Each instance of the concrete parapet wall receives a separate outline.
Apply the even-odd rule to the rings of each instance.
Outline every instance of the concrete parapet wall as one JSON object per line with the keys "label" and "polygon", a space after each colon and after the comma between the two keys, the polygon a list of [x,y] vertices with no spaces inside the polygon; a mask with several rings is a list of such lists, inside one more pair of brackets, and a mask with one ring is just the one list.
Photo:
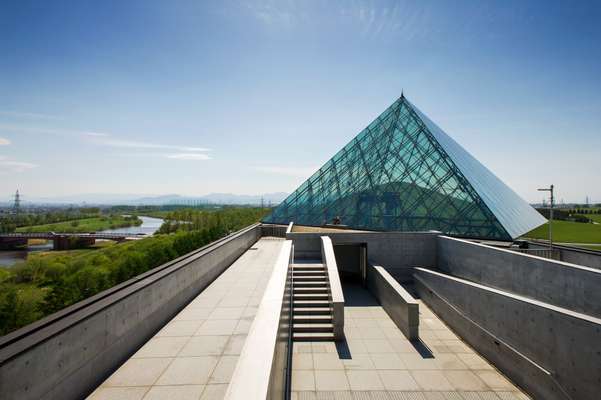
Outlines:
{"label": "concrete parapet wall", "polygon": [[369,290],[373,294],[396,325],[409,340],[414,340],[419,338],[419,304],[383,267],[368,265],[367,280]]}
{"label": "concrete parapet wall", "polygon": [[[425,302],[429,302],[434,294],[452,307],[463,317],[473,321],[472,329],[488,332],[507,348],[514,349],[513,362],[507,362],[508,353],[498,357],[490,349],[485,353],[496,365],[519,385],[528,391],[538,399],[565,399],[598,400],[601,380],[601,320],[545,303],[432,271],[416,268],[417,288]],[[462,327],[459,318],[438,302],[434,301],[428,303],[441,318],[478,350],[490,347],[490,343],[481,342],[478,335]],[[533,367],[547,371],[547,380],[544,373],[536,372]],[[536,365],[527,368],[527,374],[522,368],[529,363]],[[425,285],[433,294],[423,290]]]}
{"label": "concrete parapet wall", "polygon": [[344,312],[345,300],[340,280],[338,268],[331,239],[326,236],[322,236],[321,239],[322,244],[321,249],[322,257],[322,261],[325,265],[328,276],[328,280],[330,288],[332,309],[332,315],[334,335],[335,340],[339,341],[344,339]]}
{"label": "concrete parapet wall", "polygon": [[601,317],[601,270],[533,256],[453,238],[442,236],[437,238],[438,268],[443,272],[489,286],[504,290],[592,316]]}
{"label": "concrete parapet wall", "polygon": [[250,400],[283,399],[287,390],[286,383],[286,369],[290,367],[288,363],[290,314],[290,302],[286,301],[287,287],[289,279],[289,266],[292,256],[292,242],[287,240],[280,251],[271,276],[251,327],[225,395],[225,400]]}
{"label": "concrete parapet wall", "polygon": [[138,276],[130,280],[6,336],[0,341],[0,399],[79,399],[84,397],[99,385],[167,322],[216,278],[253,244],[259,239],[261,234],[260,225],[256,224]]}
{"label": "concrete parapet wall", "polygon": [[388,272],[400,281],[411,280],[411,267],[418,266],[434,267],[436,263],[436,238],[439,233],[433,232],[410,233],[400,232],[324,232],[315,233],[300,233],[291,232],[286,235],[287,239],[295,240],[295,255],[304,255],[308,258],[319,258],[320,252],[320,236],[329,236],[334,246],[338,244],[367,243],[367,252],[370,262],[380,265],[385,265]]}
{"label": "concrete parapet wall", "polygon": [[[554,252],[559,252],[560,260],[566,262],[589,267],[601,270],[601,252],[584,249],[571,248],[567,245],[553,245]],[[544,243],[533,241],[532,240],[528,242],[530,249],[549,249],[549,245]]]}

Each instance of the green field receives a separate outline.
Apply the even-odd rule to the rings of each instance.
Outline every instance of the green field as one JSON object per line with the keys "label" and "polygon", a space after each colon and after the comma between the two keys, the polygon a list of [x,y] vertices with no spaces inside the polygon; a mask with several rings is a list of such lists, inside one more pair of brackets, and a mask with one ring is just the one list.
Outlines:
{"label": "green field", "polygon": [[[553,241],[556,242],[575,243],[596,244],[601,244],[601,225],[587,223],[583,223],[564,221],[553,221]],[[547,223],[524,235],[525,237],[539,239],[548,239],[548,223]]]}
{"label": "green field", "polygon": [[136,217],[126,217],[117,215],[115,216],[106,216],[98,217],[41,225],[30,226],[17,228],[15,232],[28,233],[51,232],[70,233],[91,232],[95,232],[103,230],[140,225],[142,221]]}

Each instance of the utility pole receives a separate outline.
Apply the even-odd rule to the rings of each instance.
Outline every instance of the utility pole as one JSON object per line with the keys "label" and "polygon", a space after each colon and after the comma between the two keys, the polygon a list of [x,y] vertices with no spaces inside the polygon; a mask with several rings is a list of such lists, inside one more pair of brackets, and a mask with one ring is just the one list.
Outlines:
{"label": "utility pole", "polygon": [[549,188],[539,188],[538,191],[543,191],[550,192],[550,209],[549,230],[549,239],[550,247],[551,251],[553,249],[552,232],[553,213],[554,201],[554,186],[552,183]]}

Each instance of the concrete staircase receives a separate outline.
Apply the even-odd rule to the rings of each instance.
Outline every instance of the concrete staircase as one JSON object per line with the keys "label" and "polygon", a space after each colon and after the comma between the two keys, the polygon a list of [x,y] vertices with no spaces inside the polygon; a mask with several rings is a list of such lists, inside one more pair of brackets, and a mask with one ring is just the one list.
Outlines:
{"label": "concrete staircase", "polygon": [[293,341],[334,341],[334,330],[332,314],[332,306],[330,301],[331,295],[327,272],[324,265],[321,261],[309,262],[311,263],[292,264],[294,288],[293,295]]}

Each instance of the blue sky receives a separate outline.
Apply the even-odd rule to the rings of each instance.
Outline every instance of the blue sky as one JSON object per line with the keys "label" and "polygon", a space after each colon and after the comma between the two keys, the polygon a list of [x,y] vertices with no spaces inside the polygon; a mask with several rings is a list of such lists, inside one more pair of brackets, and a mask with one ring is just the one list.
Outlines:
{"label": "blue sky", "polygon": [[14,0],[0,3],[0,198],[5,199],[18,188],[29,197],[90,193],[118,193],[203,195],[211,192],[252,193],[291,191],[405,91],[409,99],[526,200],[541,201],[536,187],[555,183],[559,199],[567,201],[601,200],[601,10],[599,2],[375,1],[272,1],[268,2],[236,1],[98,1],[47,2]]}

